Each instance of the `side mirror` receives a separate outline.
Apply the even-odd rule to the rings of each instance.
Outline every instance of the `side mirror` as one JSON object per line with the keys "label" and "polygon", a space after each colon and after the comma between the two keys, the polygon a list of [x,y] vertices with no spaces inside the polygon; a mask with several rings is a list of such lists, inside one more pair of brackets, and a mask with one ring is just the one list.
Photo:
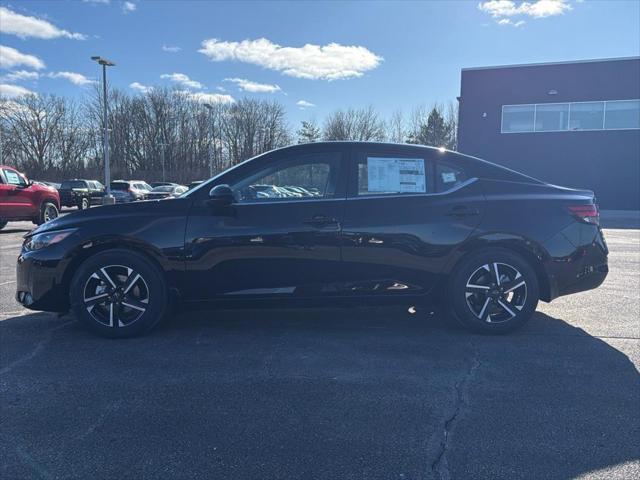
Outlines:
{"label": "side mirror", "polygon": [[222,184],[214,187],[210,190],[209,194],[209,198],[210,202],[216,205],[221,206],[227,206],[232,204],[234,200],[233,192],[230,186],[226,184]]}

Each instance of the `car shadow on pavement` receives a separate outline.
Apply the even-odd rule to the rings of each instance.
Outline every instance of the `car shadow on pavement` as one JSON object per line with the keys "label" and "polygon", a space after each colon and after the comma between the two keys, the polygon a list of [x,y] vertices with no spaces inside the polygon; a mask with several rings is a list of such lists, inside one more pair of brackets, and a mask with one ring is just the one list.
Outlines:
{"label": "car shadow on pavement", "polygon": [[531,478],[566,479],[597,471],[608,471],[601,476],[627,478],[624,465],[638,460],[640,375],[624,351],[634,351],[631,342],[598,339],[562,320],[539,313],[520,332],[500,337],[473,335],[450,324],[438,310],[422,309],[412,315],[399,308],[196,311],[179,314],[148,336],[119,341],[100,339],[85,331],[73,317],[36,313],[0,321],[0,389],[2,393],[3,428],[0,434],[1,477],[24,478],[37,472],[42,477],[86,478],[97,471],[106,477],[161,478],[347,478],[422,478]]}

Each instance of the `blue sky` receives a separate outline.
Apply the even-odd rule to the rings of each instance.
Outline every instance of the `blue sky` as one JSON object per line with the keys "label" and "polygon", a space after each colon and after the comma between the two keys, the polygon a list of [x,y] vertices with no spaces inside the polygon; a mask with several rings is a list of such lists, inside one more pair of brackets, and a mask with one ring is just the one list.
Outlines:
{"label": "blue sky", "polygon": [[[315,115],[319,119],[338,107],[374,105],[384,116],[399,108],[408,111],[417,104],[454,101],[459,92],[460,69],[464,67],[631,56],[640,56],[640,1],[516,0],[396,2],[253,2],[77,0],[1,2],[0,19],[0,85],[5,96],[27,91],[74,96],[85,96],[100,72],[89,56],[102,55],[118,64],[108,72],[112,85],[133,93],[153,85],[171,85],[191,92],[195,97],[225,102],[244,97],[276,99],[285,104],[292,124]],[[315,105],[300,108],[300,100]]]}

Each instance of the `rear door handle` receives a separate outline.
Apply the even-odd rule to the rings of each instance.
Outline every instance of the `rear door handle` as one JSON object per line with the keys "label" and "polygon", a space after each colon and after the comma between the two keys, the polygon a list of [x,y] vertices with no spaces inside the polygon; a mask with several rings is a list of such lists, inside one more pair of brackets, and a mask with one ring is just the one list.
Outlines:
{"label": "rear door handle", "polygon": [[445,215],[460,218],[472,216],[476,216],[480,214],[480,212],[478,209],[464,205],[456,205],[449,210]]}
{"label": "rear door handle", "polygon": [[330,225],[338,225],[338,220],[332,217],[328,217],[324,215],[315,215],[309,219],[303,220],[303,224],[309,225],[320,228]]}

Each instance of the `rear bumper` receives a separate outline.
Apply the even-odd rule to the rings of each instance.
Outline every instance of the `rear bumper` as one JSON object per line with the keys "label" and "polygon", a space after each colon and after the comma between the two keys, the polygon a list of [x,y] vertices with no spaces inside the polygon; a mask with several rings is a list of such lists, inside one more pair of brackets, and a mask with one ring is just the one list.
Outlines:
{"label": "rear bumper", "polygon": [[600,228],[594,225],[580,224],[573,224],[548,241],[544,245],[550,256],[545,262],[545,268],[549,283],[549,300],[562,296],[593,289],[601,285],[607,277],[608,271],[608,249]]}

